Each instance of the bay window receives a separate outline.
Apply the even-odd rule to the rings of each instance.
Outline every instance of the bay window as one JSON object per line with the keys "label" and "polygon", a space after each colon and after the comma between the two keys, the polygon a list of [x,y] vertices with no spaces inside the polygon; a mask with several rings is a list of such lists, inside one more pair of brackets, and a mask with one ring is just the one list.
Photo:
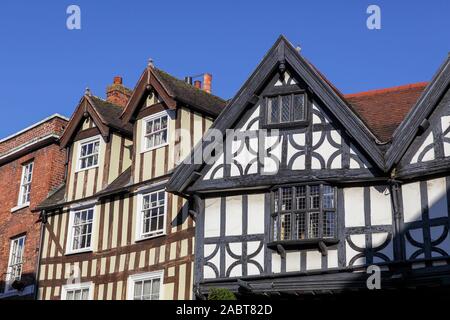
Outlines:
{"label": "bay window", "polygon": [[336,238],[336,203],[335,188],[328,185],[320,184],[318,185],[304,185],[281,187],[277,189],[273,192],[272,224],[272,241],[292,241],[330,239]]}

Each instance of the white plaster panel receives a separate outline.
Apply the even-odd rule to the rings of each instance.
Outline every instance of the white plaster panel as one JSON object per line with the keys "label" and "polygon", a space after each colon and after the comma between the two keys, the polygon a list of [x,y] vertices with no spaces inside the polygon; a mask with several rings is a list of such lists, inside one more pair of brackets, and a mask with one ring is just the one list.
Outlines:
{"label": "white plaster panel", "polygon": [[286,255],[286,271],[289,272],[300,271],[300,262],[301,258],[300,251],[294,251],[292,252],[287,252]]}
{"label": "white plaster panel", "polygon": [[373,233],[372,236],[372,248],[376,248],[380,246],[385,243],[389,235],[388,233]]}
{"label": "white plaster panel", "polygon": [[[330,123],[330,121],[328,117],[314,104],[313,105],[313,110],[314,110],[320,114],[321,114],[325,121],[325,123]],[[313,124],[320,124],[322,123],[319,117],[313,113]]]}
{"label": "white plaster panel", "polygon": [[309,270],[321,269],[322,261],[322,255],[320,251],[307,251],[306,258],[306,269]]}
{"label": "white plaster panel", "polygon": [[253,112],[244,124],[239,128],[238,127],[238,131],[242,132],[245,131],[253,131],[258,129],[259,127],[259,121],[255,121],[252,125],[251,127],[247,128],[249,126],[250,122],[254,120],[255,118],[259,117],[260,113],[260,106],[258,106]]}
{"label": "white plaster panel", "polygon": [[[239,150],[239,147],[243,144],[242,150],[232,159],[242,166],[242,170],[244,171],[247,165],[253,160],[257,158],[256,154],[252,154],[245,144],[245,140],[240,140],[236,141],[232,141],[232,154]],[[258,152],[258,138],[254,137],[249,139],[249,146],[254,152]],[[240,172],[235,164],[232,163],[230,172],[231,176],[241,176]],[[257,172],[257,163],[255,162],[249,169],[248,174],[252,174]]]}
{"label": "white plaster panel", "polygon": [[421,207],[420,184],[418,182],[411,183],[402,185],[403,210],[404,218],[404,222],[409,222],[418,221],[422,220]]}
{"label": "white plaster panel", "polygon": [[221,198],[210,198],[205,200],[204,235],[206,237],[215,237],[220,236],[220,214]]}
{"label": "white plaster panel", "polygon": [[442,236],[445,230],[444,226],[443,225],[439,225],[441,226],[430,227],[430,233],[431,241],[435,241],[436,240],[441,236]]}
{"label": "white plaster panel", "polygon": [[[422,144],[413,157],[412,156],[411,164],[414,164],[418,162],[419,158],[419,157],[422,152],[426,147],[434,142],[433,136],[432,132],[430,132],[427,137]],[[422,162],[430,161],[435,159],[435,155],[434,148],[432,148],[428,151],[427,151],[423,157]]]}
{"label": "white plaster panel", "polygon": [[[206,279],[211,278],[215,278],[216,276],[214,270],[210,267],[206,265],[205,264],[203,268],[204,278]],[[211,263],[216,266],[219,271],[220,269],[220,262],[219,258],[220,248],[217,252],[208,262]],[[204,257],[208,257],[213,252],[216,247],[216,245],[204,245]]]}
{"label": "white plaster panel", "polygon": [[[329,141],[327,137],[326,136],[321,145],[317,148],[314,151],[321,155],[325,162],[325,166],[328,161],[328,160],[334,152],[338,151],[339,149],[333,146]],[[317,147],[317,143],[321,140],[320,139],[322,132],[313,132],[313,147]],[[335,142],[340,144],[341,142],[341,137],[337,131],[332,129],[331,133],[332,137]],[[314,161],[312,164],[312,169],[322,169],[319,161]],[[337,168],[341,168],[342,167],[341,163]]]}
{"label": "white plaster panel", "polygon": [[272,253],[272,273],[280,273],[281,271],[281,256],[277,253]]}
{"label": "white plaster panel", "polygon": [[[305,157],[306,156],[303,155],[296,157],[292,164],[292,169],[295,170],[304,170],[305,168]],[[297,133],[299,134],[294,134],[292,135],[292,139],[300,146],[304,147],[306,143],[305,141],[306,137],[306,133]],[[301,151],[297,149],[288,141],[287,148],[287,161],[288,163],[296,152]]]}
{"label": "white plaster panel", "polygon": [[[247,254],[250,255],[255,253],[259,247],[259,246],[261,242],[259,241],[249,241],[251,242],[247,242]],[[260,252],[254,257],[251,259],[257,262],[262,268],[264,271],[264,248],[262,248]],[[250,275],[256,275],[260,274],[260,272],[258,268],[253,264],[248,262],[247,267],[247,274]]]}
{"label": "white plaster panel", "polygon": [[223,178],[223,170],[222,168],[218,170],[217,171],[214,175],[213,177],[212,174],[216,168],[220,165],[224,164],[224,156],[222,153],[217,159],[216,161],[204,176],[204,180],[217,179]]}
{"label": "white plaster panel", "polygon": [[229,236],[236,235],[242,235],[242,196],[239,195],[237,196],[226,197],[226,207],[225,230],[225,235]]}
{"label": "white plaster panel", "polygon": [[376,188],[372,187],[370,189],[370,196],[371,202],[370,200],[371,210],[371,225],[391,225],[392,223],[391,194],[390,196],[389,189],[379,192]]}
{"label": "white plaster panel", "polygon": [[[450,126],[450,116],[448,115],[446,116],[441,117],[441,124],[442,132],[444,133]],[[450,143],[446,142],[444,142],[444,155],[445,157],[449,157],[450,155]],[[448,132],[445,136],[446,138],[450,138],[450,132]]]}
{"label": "white plaster panel", "polygon": [[[386,247],[379,251],[381,253],[388,257],[391,261],[394,259],[393,252],[393,245],[391,240],[388,245]],[[374,262],[381,262],[385,261],[381,259],[378,261],[378,257],[376,260],[374,256]]]}
{"label": "white plaster panel", "polygon": [[367,168],[367,166],[361,158],[358,153],[354,148],[352,144],[350,147],[350,154],[351,154],[357,157],[362,163],[362,165],[361,165],[355,160],[351,158],[350,159],[350,169],[356,169]]}
{"label": "white plaster panel", "polygon": [[[236,255],[242,255],[242,243],[240,242],[236,242],[232,243],[229,243],[229,246],[232,253]],[[230,272],[230,276],[242,276],[242,269],[241,265],[237,265],[233,267]],[[225,269],[228,270],[228,269],[231,265],[233,263],[237,260],[230,256],[226,250],[225,257]]]}
{"label": "white plaster panel", "polygon": [[[420,243],[423,243],[423,233],[422,229],[415,229],[409,231],[411,235],[412,238],[416,241]],[[418,250],[419,250],[419,248],[414,246],[407,240],[405,242],[405,247],[406,255],[407,259],[410,259],[411,255]],[[419,259],[422,257],[420,256],[416,258]]]}
{"label": "white plaster panel", "polygon": [[[347,263],[346,261],[347,266],[350,266],[350,262],[353,257],[359,253],[357,252],[351,248],[347,243],[346,245],[346,257]],[[359,258],[355,261],[354,261],[352,266],[357,266],[366,264],[365,263],[365,259],[366,258],[363,257]]]}
{"label": "white plaster panel", "polygon": [[248,223],[247,232],[249,234],[264,234],[265,213],[264,215],[265,209],[265,194],[249,194],[248,197],[248,215],[247,219]]}
{"label": "white plaster panel", "polygon": [[357,187],[353,188],[344,188],[344,197],[345,219],[345,226],[350,227],[365,226],[364,209],[364,189],[361,187]]}
{"label": "white plaster panel", "polygon": [[338,266],[338,251],[335,249],[331,250],[328,250],[327,261],[327,267],[330,268],[337,268]]}
{"label": "white plaster panel", "polygon": [[446,255],[450,254],[450,238],[448,234],[447,236],[444,240],[444,241],[437,245],[437,247],[443,250],[448,254]]}
{"label": "white plaster panel", "polygon": [[427,181],[427,190],[428,200],[429,218],[431,219],[440,217],[444,217],[448,216],[447,200],[446,189],[446,177],[442,178],[439,178]]}
{"label": "white plaster panel", "polygon": [[[273,174],[277,173],[279,168],[279,164],[281,161],[281,156],[283,137],[273,136],[268,136],[265,140],[265,149],[268,150],[271,146],[272,150],[267,155],[264,159],[264,166],[263,170],[264,174]],[[278,139],[280,141],[278,144]]]}

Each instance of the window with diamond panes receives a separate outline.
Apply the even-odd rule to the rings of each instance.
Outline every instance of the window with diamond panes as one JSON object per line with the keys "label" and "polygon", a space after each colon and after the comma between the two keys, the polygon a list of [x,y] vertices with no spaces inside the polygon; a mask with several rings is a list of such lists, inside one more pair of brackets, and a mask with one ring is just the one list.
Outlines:
{"label": "window with diamond panes", "polygon": [[267,124],[279,124],[288,123],[306,120],[306,102],[305,104],[306,98],[305,94],[302,93],[298,94],[293,94],[283,95],[272,97],[266,98],[267,114]]}

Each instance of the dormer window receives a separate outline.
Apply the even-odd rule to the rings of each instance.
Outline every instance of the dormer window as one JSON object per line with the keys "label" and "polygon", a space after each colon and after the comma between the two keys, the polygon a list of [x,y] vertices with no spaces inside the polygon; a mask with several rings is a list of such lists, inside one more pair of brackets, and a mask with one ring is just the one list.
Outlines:
{"label": "dormer window", "polygon": [[142,150],[143,152],[162,147],[168,144],[168,122],[169,118],[168,113],[164,111],[157,114],[149,116],[143,120],[143,141]]}
{"label": "dormer window", "polygon": [[303,93],[294,93],[296,94],[291,94],[272,96],[266,98],[267,122],[268,125],[278,125],[302,122],[306,120],[306,95]]}

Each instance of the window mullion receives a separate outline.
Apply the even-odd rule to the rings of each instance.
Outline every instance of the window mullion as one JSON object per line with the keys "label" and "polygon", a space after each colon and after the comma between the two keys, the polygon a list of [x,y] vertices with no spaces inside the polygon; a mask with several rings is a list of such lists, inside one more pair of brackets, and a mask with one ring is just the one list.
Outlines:
{"label": "window mullion", "polygon": [[309,239],[310,220],[309,216],[310,204],[311,199],[310,198],[310,187],[308,186],[306,186],[306,202],[305,221],[305,239]]}
{"label": "window mullion", "polygon": [[294,122],[295,121],[294,116],[294,95],[292,94],[290,94],[290,103],[289,110],[290,114],[289,116],[290,122]]}

